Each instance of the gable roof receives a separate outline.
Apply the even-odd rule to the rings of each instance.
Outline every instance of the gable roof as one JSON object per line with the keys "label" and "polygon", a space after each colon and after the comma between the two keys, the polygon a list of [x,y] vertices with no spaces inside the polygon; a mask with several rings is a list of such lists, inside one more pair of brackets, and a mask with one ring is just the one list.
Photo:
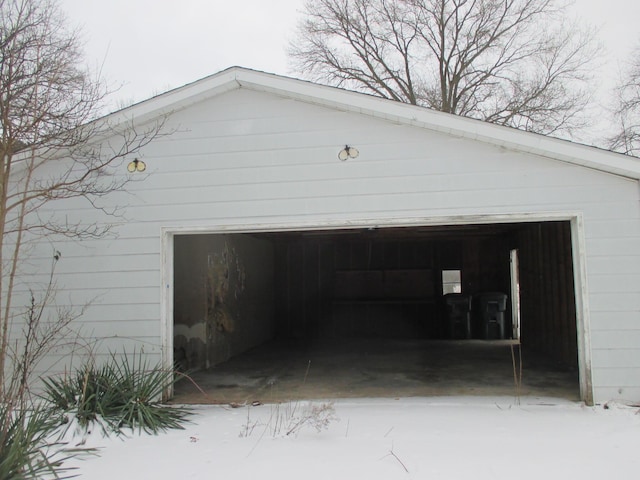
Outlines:
{"label": "gable roof", "polygon": [[409,125],[483,142],[517,151],[534,154],[629,178],[640,180],[640,159],[631,156],[573,142],[460,116],[343,89],[239,67],[233,67],[162,94],[109,115],[105,118],[113,125],[123,122],[138,124],[146,122],[232,90],[241,88],[270,93],[304,102],[389,120],[395,123]]}

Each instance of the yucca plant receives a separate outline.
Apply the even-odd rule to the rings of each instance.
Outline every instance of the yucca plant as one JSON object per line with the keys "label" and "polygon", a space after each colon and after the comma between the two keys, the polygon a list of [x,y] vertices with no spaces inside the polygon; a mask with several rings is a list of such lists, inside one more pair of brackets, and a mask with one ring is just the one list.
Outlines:
{"label": "yucca plant", "polygon": [[84,366],[73,375],[68,377],[46,379],[44,397],[56,410],[75,415],[79,424],[84,427],[93,422],[104,422],[109,429],[119,433],[124,428],[136,429],[154,434],[167,429],[181,428],[189,412],[186,408],[166,407],[159,402],[164,389],[174,381],[173,372],[159,367],[150,367],[142,354],[134,354],[131,359],[128,355],[111,355],[109,360],[99,369],[92,363]]}
{"label": "yucca plant", "polygon": [[97,420],[98,415],[102,415],[102,405],[109,403],[108,399],[111,380],[105,377],[104,372],[86,365],[69,377],[51,377],[43,379],[45,393],[44,397],[52,407],[54,411],[65,412],[73,411],[74,415],[80,426],[86,427],[90,423]]}
{"label": "yucca plant", "polygon": [[59,479],[72,477],[68,474],[74,469],[62,467],[63,462],[86,450],[66,448],[65,444],[55,440],[54,431],[59,425],[58,420],[50,415],[49,411],[39,406],[29,410],[18,410],[7,404],[0,404],[0,478],[4,480],[15,480],[53,478]]}
{"label": "yucca plant", "polygon": [[113,377],[117,379],[115,387],[117,392],[116,397],[119,401],[113,417],[118,423],[118,428],[127,427],[152,433],[173,428],[181,428],[188,412],[185,408],[168,407],[161,405],[159,401],[165,388],[175,381],[173,371],[161,369],[156,367],[150,368],[142,355],[134,355],[131,362],[126,356],[119,358],[112,356],[111,361],[108,366]]}

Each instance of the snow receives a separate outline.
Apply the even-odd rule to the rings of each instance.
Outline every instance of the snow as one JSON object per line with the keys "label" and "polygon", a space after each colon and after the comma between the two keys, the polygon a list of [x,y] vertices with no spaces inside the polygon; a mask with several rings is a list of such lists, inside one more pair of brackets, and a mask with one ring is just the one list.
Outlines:
{"label": "snow", "polygon": [[267,405],[232,408],[228,406],[197,406],[185,430],[173,430],[155,436],[135,433],[126,438],[89,435],[85,446],[100,447],[100,455],[74,460],[68,465],[77,466],[82,479],[139,478],[159,480],[222,478],[227,479],[269,478],[306,480],[351,478],[382,479],[549,479],[633,478],[640,469],[640,415],[637,408],[616,404],[591,407],[561,399],[525,397],[519,400],[503,397],[445,397],[441,398],[355,399],[313,403],[316,407],[333,406],[336,419],[320,432],[310,426],[288,436],[275,423],[292,414],[292,407],[299,413],[307,404]]}

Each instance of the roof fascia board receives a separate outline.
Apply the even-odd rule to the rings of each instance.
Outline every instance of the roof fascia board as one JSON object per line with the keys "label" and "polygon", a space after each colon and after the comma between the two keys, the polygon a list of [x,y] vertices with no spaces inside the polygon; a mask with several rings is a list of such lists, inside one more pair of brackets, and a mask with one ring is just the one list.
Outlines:
{"label": "roof fascia board", "polygon": [[141,124],[170,114],[207,99],[240,88],[239,83],[235,80],[236,74],[235,68],[231,68],[159,95],[108,115],[102,119],[113,125],[117,125],[130,123]]}

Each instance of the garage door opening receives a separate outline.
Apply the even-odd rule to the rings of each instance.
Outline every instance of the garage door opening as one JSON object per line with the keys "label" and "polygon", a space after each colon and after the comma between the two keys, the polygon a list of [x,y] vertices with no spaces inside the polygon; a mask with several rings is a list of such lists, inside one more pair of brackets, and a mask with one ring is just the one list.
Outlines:
{"label": "garage door opening", "polygon": [[[174,365],[192,373],[206,397],[186,381],[176,386],[176,401],[223,403],[289,399],[298,397],[391,396],[480,394],[510,395],[514,393],[514,362],[518,373],[521,347],[523,366],[521,393],[580,398],[575,295],[570,221],[524,223],[402,227],[174,235],[173,343]],[[514,283],[514,254],[517,250],[517,279]]]}

